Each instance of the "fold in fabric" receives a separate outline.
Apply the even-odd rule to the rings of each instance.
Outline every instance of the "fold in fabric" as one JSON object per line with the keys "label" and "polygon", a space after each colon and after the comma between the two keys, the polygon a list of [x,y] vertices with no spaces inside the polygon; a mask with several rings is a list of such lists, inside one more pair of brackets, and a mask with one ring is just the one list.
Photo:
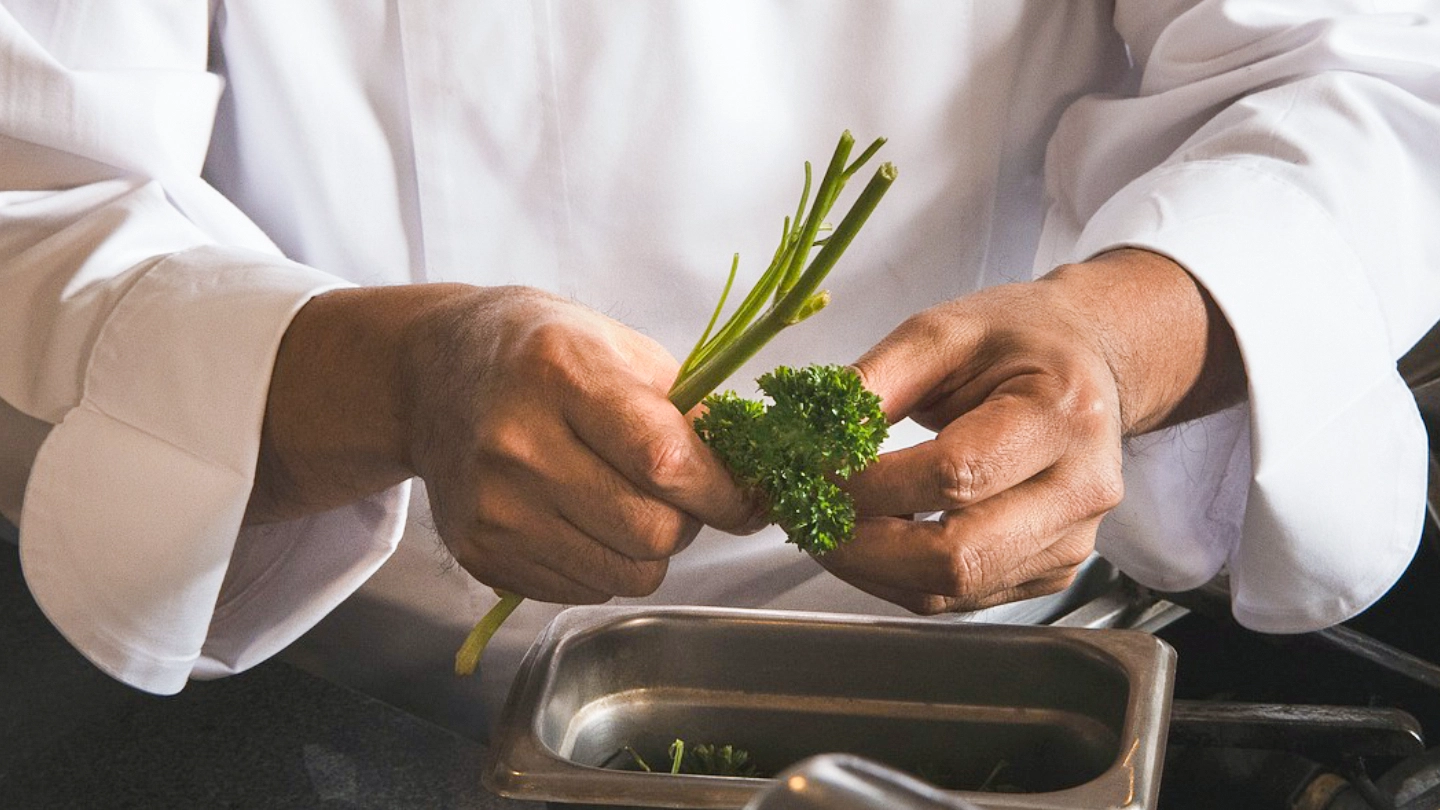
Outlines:
{"label": "fold in fabric", "polygon": [[[1426,435],[1413,398],[1397,372],[1391,344],[1391,327],[1351,247],[1321,208],[1299,190],[1254,167],[1232,163],[1182,163],[1148,175],[1123,189],[1092,218],[1078,245],[1087,254],[1127,245],[1166,254],[1187,268],[1212,295],[1234,329],[1249,375],[1249,431],[1237,432],[1233,416],[1214,417],[1151,437],[1127,454],[1127,482],[1144,481],[1148,496],[1128,499],[1104,525],[1098,547],[1119,566],[1146,584],[1171,589],[1194,587],[1224,569],[1230,574],[1234,614],[1243,625],[1266,632],[1300,632],[1322,628],[1351,617],[1378,599],[1407,567],[1420,538],[1426,477]],[[1243,505],[1240,522],[1204,518],[1217,506]],[[1236,474],[1238,463],[1248,461],[1249,481]],[[1195,499],[1211,490],[1222,493],[1216,502]]]}
{"label": "fold in fabric", "polygon": [[[36,457],[22,509],[21,561],[37,603],[61,632],[106,672],[147,692],[178,692],[197,665],[235,546],[254,472],[254,442],[235,442],[235,435],[259,436],[273,355],[293,313],[313,295],[344,284],[325,274],[268,255],[234,249],[202,247],[179,253],[154,264],[133,283],[98,332],[85,372],[82,400],[49,432]],[[376,546],[388,553],[403,506],[392,508],[387,519],[345,517],[352,527],[367,526],[370,540],[353,543],[362,566],[374,564]],[[316,605],[315,619],[337,600],[332,596]]]}

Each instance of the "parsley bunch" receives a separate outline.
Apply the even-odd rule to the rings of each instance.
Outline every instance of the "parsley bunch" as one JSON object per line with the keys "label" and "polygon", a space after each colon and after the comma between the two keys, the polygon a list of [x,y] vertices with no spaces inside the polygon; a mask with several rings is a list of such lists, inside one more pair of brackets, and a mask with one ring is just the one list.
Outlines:
{"label": "parsley bunch", "polygon": [[889,428],[877,395],[865,389],[854,370],[839,365],[812,365],[797,369],[782,366],[761,376],[756,382],[773,404],[747,399],[729,391],[705,398],[708,410],[693,423],[702,440],[713,449],[741,483],[759,490],[767,498],[770,518],[785,530],[788,540],[809,553],[822,554],[849,540],[854,531],[856,515],[853,501],[834,481],[850,477],[874,460]]}

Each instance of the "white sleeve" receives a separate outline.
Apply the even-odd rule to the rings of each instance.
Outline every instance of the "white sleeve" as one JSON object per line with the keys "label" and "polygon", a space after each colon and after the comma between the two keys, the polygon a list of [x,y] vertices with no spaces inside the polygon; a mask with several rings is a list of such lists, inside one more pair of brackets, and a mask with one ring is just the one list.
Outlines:
{"label": "white sleeve", "polygon": [[1102,526],[1099,550],[1139,580],[1158,588],[1181,590],[1228,571],[1235,617],[1247,627],[1270,632],[1305,632],[1350,618],[1384,594],[1410,561],[1421,531],[1426,471],[1426,436],[1412,397],[1396,371],[1396,362],[1440,316],[1440,3],[1126,0],[1117,4],[1116,23],[1140,74],[1135,94],[1082,99],[1067,110],[1049,149],[1046,178],[1053,198],[1041,259],[1072,262],[1122,245],[1147,248],[1178,260],[1209,289],[1235,330],[1249,378],[1248,405],[1134,441],[1126,455],[1127,498]]}
{"label": "white sleeve", "polygon": [[80,651],[111,675],[149,692],[174,693],[190,678],[218,675],[254,664],[300,634],[367,576],[393,547],[403,520],[405,488],[308,520],[241,532],[241,521],[251,487],[271,366],[281,337],[294,313],[314,295],[346,282],[284,259],[262,233],[199,177],[222,84],[206,70],[209,3],[74,3],[39,0],[0,7],[0,347],[0,441],[21,436],[1,458],[0,485],[24,490],[0,498],[9,518],[17,519],[25,580],[45,614]]}

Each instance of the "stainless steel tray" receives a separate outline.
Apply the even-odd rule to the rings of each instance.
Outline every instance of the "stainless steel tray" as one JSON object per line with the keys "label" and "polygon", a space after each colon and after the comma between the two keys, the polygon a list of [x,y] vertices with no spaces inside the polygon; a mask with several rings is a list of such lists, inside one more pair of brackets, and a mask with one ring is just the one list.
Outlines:
{"label": "stainless steel tray", "polygon": [[586,607],[567,610],[556,618],[526,655],[492,740],[486,787],[505,796],[567,804],[684,808],[740,808],[769,782],[765,779],[647,773],[617,769],[615,755],[628,745],[642,751],[653,766],[669,763],[663,752],[674,738],[744,747],[771,774],[818,753],[840,752],[864,756],[918,776],[984,808],[1154,809],[1167,730],[1175,655],[1165,642],[1138,631],[987,625],[954,621],[706,608]]}

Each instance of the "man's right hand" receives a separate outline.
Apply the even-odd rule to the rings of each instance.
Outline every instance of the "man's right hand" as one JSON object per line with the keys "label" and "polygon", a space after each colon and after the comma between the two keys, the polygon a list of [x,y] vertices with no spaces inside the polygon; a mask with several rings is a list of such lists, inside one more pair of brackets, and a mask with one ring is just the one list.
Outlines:
{"label": "man's right hand", "polygon": [[257,479],[246,520],[255,522],[290,518],[342,505],[416,475],[425,479],[438,532],[459,563],[481,582],[532,598],[563,603],[595,603],[615,595],[644,596],[660,585],[670,556],[685,548],[703,523],[734,531],[748,527],[756,509],[665,396],[679,365],[659,344],[606,317],[549,294],[523,287],[485,288],[440,284],[336,291],[319,296],[300,310],[282,341],[270,387]]}

